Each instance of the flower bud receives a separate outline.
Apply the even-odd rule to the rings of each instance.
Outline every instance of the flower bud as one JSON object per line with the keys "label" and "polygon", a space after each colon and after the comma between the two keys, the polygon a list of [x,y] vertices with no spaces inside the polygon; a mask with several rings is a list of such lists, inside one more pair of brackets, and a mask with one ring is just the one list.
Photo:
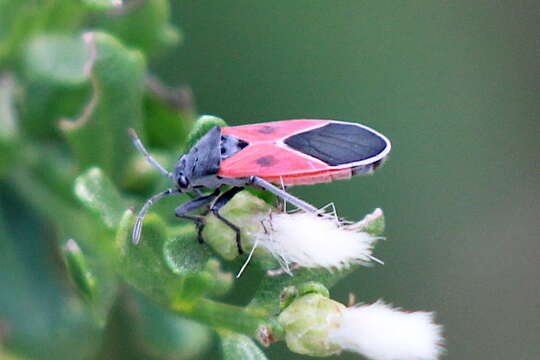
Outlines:
{"label": "flower bud", "polygon": [[285,330],[285,339],[288,347],[291,351],[302,354],[313,356],[328,356],[339,353],[341,349],[340,345],[333,344],[328,341],[329,333],[339,327],[341,319],[341,313],[345,306],[324,296],[318,293],[309,293],[296,299],[279,315],[278,320]]}

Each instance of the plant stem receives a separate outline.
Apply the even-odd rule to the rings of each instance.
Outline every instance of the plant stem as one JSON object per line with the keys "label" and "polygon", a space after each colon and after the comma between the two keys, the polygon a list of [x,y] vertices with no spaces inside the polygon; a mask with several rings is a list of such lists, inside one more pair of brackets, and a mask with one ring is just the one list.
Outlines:
{"label": "plant stem", "polygon": [[281,337],[282,330],[281,327],[274,318],[260,311],[250,310],[240,307],[226,304],[207,299],[202,298],[192,303],[177,303],[173,305],[173,311],[180,315],[197,321],[212,328],[218,329],[228,330],[254,337],[264,344],[273,342],[261,337],[270,337],[274,340]]}

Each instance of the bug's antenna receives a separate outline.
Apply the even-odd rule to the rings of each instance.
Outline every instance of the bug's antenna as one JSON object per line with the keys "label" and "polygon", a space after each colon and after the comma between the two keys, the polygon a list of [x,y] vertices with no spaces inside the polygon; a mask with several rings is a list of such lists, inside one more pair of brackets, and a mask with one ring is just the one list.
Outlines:
{"label": "bug's antenna", "polygon": [[181,193],[181,191],[177,189],[169,189],[157,194],[148,199],[144,206],[141,209],[137,216],[132,235],[132,240],[135,245],[139,244],[143,224],[143,220],[147,213],[151,205],[160,199],[167,196]]}
{"label": "bug's antenna", "polygon": [[138,150],[146,157],[147,161],[151,164],[162,173],[168,177],[173,179],[173,174],[165,169],[155,158],[153,158],[151,154],[147,151],[142,142],[134,130],[131,128],[128,129],[128,133],[131,138],[133,143]]}

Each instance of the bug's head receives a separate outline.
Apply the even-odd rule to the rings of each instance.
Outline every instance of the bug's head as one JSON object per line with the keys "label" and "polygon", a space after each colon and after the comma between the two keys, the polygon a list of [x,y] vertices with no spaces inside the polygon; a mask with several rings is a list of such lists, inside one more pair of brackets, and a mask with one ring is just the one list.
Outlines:
{"label": "bug's head", "polygon": [[221,159],[220,148],[220,128],[216,126],[210,130],[195,143],[188,152],[181,156],[175,166],[174,172],[172,174],[172,178],[176,187],[183,192],[190,191],[194,188],[202,186],[214,185],[207,182],[208,178],[218,173]]}
{"label": "bug's head", "polygon": [[189,159],[187,155],[182,155],[176,164],[173,176],[174,185],[180,190],[184,192],[189,190],[191,185],[190,182],[192,171],[189,171],[188,161]]}

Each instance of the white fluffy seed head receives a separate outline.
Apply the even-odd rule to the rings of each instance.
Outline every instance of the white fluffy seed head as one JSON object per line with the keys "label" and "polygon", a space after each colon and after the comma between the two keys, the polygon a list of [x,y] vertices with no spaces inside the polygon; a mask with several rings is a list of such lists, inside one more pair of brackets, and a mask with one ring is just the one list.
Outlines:
{"label": "white fluffy seed head", "polygon": [[284,214],[275,214],[261,219],[265,231],[255,235],[256,243],[269,250],[280,262],[284,268],[288,269],[289,264],[296,264],[302,267],[320,267],[341,269],[355,263],[360,263],[366,265],[370,264],[372,248],[377,238],[367,233],[347,229],[343,226],[333,217],[321,217],[306,213]]}
{"label": "white fluffy seed head", "polygon": [[330,333],[330,342],[340,346],[345,350],[356,352],[374,360],[437,360],[443,351],[442,327],[433,322],[433,313],[427,312],[405,312],[386,304],[382,300],[373,304],[350,307],[343,310],[343,319],[340,327]]}

